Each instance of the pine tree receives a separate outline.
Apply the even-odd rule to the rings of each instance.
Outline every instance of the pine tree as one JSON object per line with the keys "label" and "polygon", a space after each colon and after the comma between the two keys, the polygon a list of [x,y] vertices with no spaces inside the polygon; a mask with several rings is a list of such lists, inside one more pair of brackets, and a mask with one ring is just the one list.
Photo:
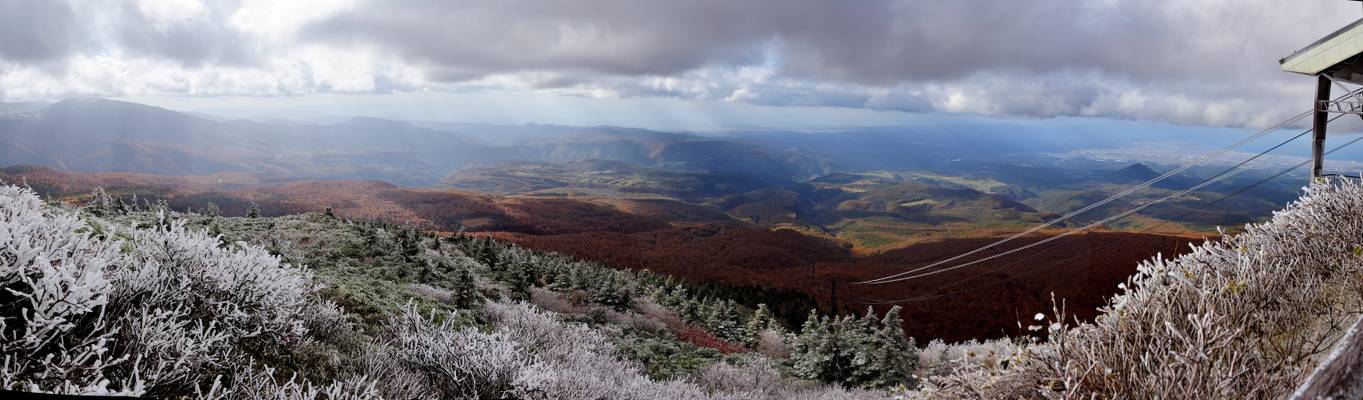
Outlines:
{"label": "pine tree", "polygon": [[633,291],[628,284],[621,284],[614,293],[614,302],[612,305],[616,311],[624,311],[633,307]]}
{"label": "pine tree", "polygon": [[671,290],[664,289],[664,293],[659,302],[663,306],[675,309],[681,306],[689,297],[687,290],[682,284],[677,284],[670,289]]}
{"label": "pine tree", "polygon": [[492,272],[497,273],[502,270],[502,265],[499,254],[494,247],[495,245],[489,237],[483,237],[480,246],[480,259]]}
{"label": "pine tree", "polygon": [[842,342],[850,345],[842,347],[843,353],[840,358],[848,359],[849,365],[847,376],[843,383],[853,386],[862,387],[875,387],[872,383],[880,380],[884,373],[880,364],[873,362],[874,355],[879,351],[881,346],[878,326],[879,322],[874,309],[868,306],[866,312],[863,317],[854,321],[848,319],[842,330]]}
{"label": "pine tree", "polygon": [[876,349],[872,353],[871,363],[875,365],[881,371],[881,375],[875,379],[866,383],[868,387],[886,388],[901,384],[912,387],[916,386],[913,375],[918,366],[919,357],[917,348],[911,339],[906,336],[902,328],[901,310],[900,306],[894,306],[885,315],[881,322],[881,328],[877,333],[878,341]]}
{"label": "pine tree", "polygon": [[702,320],[701,316],[703,303],[690,299],[682,301],[680,313],[683,320],[688,323],[698,323]]}
{"label": "pine tree", "polygon": [[455,270],[451,289],[459,307],[464,308],[471,308],[475,306],[480,298],[476,279],[468,267],[456,267]]}
{"label": "pine tree", "polygon": [[121,215],[125,215],[132,211],[132,208],[128,204],[124,202],[122,198],[115,198],[115,208],[117,213]]}
{"label": "pine tree", "polygon": [[529,276],[524,268],[518,265],[512,265],[508,270],[504,281],[508,286],[508,297],[513,300],[526,301],[530,299],[531,295],[530,288],[532,287]]}
{"label": "pine tree", "polygon": [[729,341],[737,343],[743,341],[744,337],[743,324],[744,320],[741,314],[738,310],[737,304],[732,300],[726,300],[722,309],[722,323],[720,336]]}
{"label": "pine tree", "polygon": [[91,213],[97,216],[102,216],[113,215],[116,211],[113,200],[102,187],[98,187],[92,192],[90,202],[86,204],[86,209]]}
{"label": "pine tree", "polygon": [[213,202],[208,202],[205,206],[201,213],[204,215],[212,217],[216,217],[221,214],[221,210],[219,206]]}
{"label": "pine tree", "polygon": [[252,218],[252,219],[261,217],[261,212],[259,208],[254,203],[247,213],[247,218]]}
{"label": "pine tree", "polygon": [[826,317],[820,317],[815,310],[811,309],[810,313],[799,333],[792,340],[792,352],[790,358],[791,365],[794,375],[802,378],[827,382],[836,382],[840,374],[837,362],[838,352],[837,343],[830,328],[834,323]]}
{"label": "pine tree", "polygon": [[762,332],[766,330],[779,327],[766,304],[759,304],[749,318],[744,328],[744,345],[751,347],[756,345]]}
{"label": "pine tree", "polygon": [[618,287],[618,283],[612,276],[608,275],[606,277],[597,280],[596,284],[588,291],[592,302],[599,304],[608,305],[612,304],[612,298]]}

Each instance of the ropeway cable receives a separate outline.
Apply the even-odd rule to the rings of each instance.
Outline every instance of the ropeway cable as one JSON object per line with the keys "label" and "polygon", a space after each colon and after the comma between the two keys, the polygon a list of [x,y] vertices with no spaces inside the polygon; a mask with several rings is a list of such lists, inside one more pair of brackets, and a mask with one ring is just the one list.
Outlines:
{"label": "ropeway cable", "polygon": [[1022,232],[1012,235],[979,248],[925,266],[879,278],[861,282],[857,284],[876,284],[940,265],[955,261],[1033,233],[1126,196],[1193,167],[1207,160],[1248,143],[1309,115],[1313,111],[1307,111],[1259,132],[1228,146],[1204,155],[1195,160],[1147,181],[1124,190],[1105,199],[1051,220]]}
{"label": "ropeway cable", "polygon": [[[1128,216],[1151,206],[1179,197],[1240,173],[1244,171],[1243,166],[1256,159],[1304,135],[1310,131],[1306,131],[1265,151],[1255,155],[1226,170],[1219,173],[1190,188],[1177,192],[1127,211],[1061,234],[998,254],[954,266],[933,271],[909,275],[905,273],[896,274],[894,278],[881,278],[871,284],[878,284],[890,283],[932,275],[961,268],[1015,253],[1019,251],[1032,248],[1084,230]],[[909,272],[922,271],[923,266]],[[933,265],[940,265],[940,262]]]}
{"label": "ropeway cable", "polygon": [[[1283,171],[1242,189],[1228,195],[1225,195],[1213,201],[1199,206],[1192,210],[1187,211],[1170,220],[1164,220],[1154,225],[1147,227],[1137,233],[1147,233],[1173,221],[1181,220],[1194,212],[1199,211],[1208,207],[1219,203],[1229,198],[1242,193],[1287,173],[1296,168],[1297,167]],[[1019,259],[1002,266],[991,271],[975,275],[943,286],[953,286],[1012,266],[1026,260],[1024,259]],[[1305,130],[1297,135],[1264,152],[1267,153],[1298,139],[1313,131]],[[1251,158],[1221,172],[1226,173],[1237,167],[1245,165],[1256,158]],[[1329,123],[1344,116],[1341,114],[1330,119]],[[1051,247],[1040,251],[1049,251],[1055,247]],[[1105,246],[1100,249],[1105,249],[1112,246]]]}
{"label": "ropeway cable", "polygon": [[[1004,280],[989,283],[955,291],[895,300],[885,300],[859,301],[858,304],[871,305],[897,304],[934,299],[971,291],[1024,277],[1086,255],[1076,255],[1023,273]],[[1313,161],[1307,160],[1258,181],[1248,186],[1187,211],[1174,219],[1176,220],[1253,189],[1281,176],[1301,168]],[[943,286],[952,286],[996,272],[1021,262],[1021,258],[994,270],[978,274]],[[1323,153],[1328,155],[1363,140],[1363,135]],[[1144,229],[1139,233],[1147,233],[1172,221],[1173,220],[1165,220]],[[1115,246],[1115,244],[1110,244],[1099,249],[1101,250]],[[1355,123],[1350,129],[1356,128],[1361,123]]]}
{"label": "ropeway cable", "polygon": [[[1309,110],[1260,131],[1235,143],[1204,155],[1175,169],[1118,193],[1098,202],[1066,214],[1024,231],[1020,232],[973,250],[927,265],[879,278],[859,282],[855,284],[878,284],[885,283],[906,275],[955,261],[1031,234],[1131,194],[1193,167],[1201,163],[1258,139],[1283,127],[1297,121],[1314,112],[1314,110]],[[1355,94],[1352,92],[1339,97],[1336,101],[1342,100]]]}
{"label": "ropeway cable", "polygon": [[[954,291],[894,300],[857,301],[856,304],[873,305],[900,304],[935,299],[976,290],[1014,280],[1034,274],[1077,258],[1087,256],[1082,254],[1048,264],[1042,267],[1038,267],[1007,279],[988,283]],[[1216,200],[1184,213],[1183,216],[1193,213],[1259,186],[1263,184],[1307,165],[1311,161],[1307,161],[1286,169],[1230,194],[1221,197]],[[1019,260],[989,272],[979,274],[944,286],[951,286],[992,273],[1018,263]],[[1165,220],[1140,232],[1145,233],[1172,221]],[[1359,137],[1331,151],[1337,150],[1360,141],[1363,137]],[[1098,249],[1102,250],[1116,246],[1116,244],[1109,244]]]}
{"label": "ropeway cable", "polygon": [[1000,253],[950,267],[906,276],[902,275],[895,278],[876,282],[875,284],[884,284],[926,277],[978,264],[987,261],[1014,254],[1018,252],[1036,247],[1082,231],[1090,229],[1133,214],[1154,205],[1186,194],[1245,171],[1247,169],[1239,168],[1232,172],[1204,182],[1184,190],[1174,193],[1124,212],[1054,236]]}

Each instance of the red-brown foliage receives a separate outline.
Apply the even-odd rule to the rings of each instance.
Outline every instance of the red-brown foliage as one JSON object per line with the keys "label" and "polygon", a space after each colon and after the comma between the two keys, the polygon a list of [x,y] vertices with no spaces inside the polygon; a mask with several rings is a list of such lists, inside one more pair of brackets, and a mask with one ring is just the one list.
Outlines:
{"label": "red-brown foliage", "polygon": [[[212,200],[228,215],[243,215],[254,204],[267,215],[321,211],[330,206],[338,216],[359,219],[380,219],[440,230],[453,230],[463,226],[474,232],[489,232],[527,247],[564,253],[625,268],[645,269],[697,281],[766,286],[802,291],[816,298],[824,312],[860,313],[868,304],[883,312],[890,307],[884,300],[901,300],[906,332],[919,339],[963,340],[1019,333],[1017,323],[1050,308],[1051,294],[1079,319],[1090,319],[1121,282],[1134,271],[1138,262],[1161,252],[1168,256],[1184,252],[1195,238],[1144,234],[1100,232],[1065,238],[1037,249],[966,268],[906,282],[882,285],[857,285],[852,283],[922,266],[987,244],[995,238],[957,239],[915,245],[871,256],[855,256],[840,244],[786,230],[775,231],[733,224],[672,227],[662,219],[624,212],[616,207],[576,200],[494,196],[450,190],[403,188],[375,181],[335,181],[265,182],[244,174],[174,177],[141,174],[99,174],[71,173],[31,167],[11,167],[0,170],[0,180],[27,183],[51,196],[85,195],[98,186],[117,194],[131,192],[168,200],[173,207],[202,207]],[[1000,252],[1039,237],[1001,247]]]}
{"label": "red-brown foliage", "polygon": [[[1079,319],[1093,318],[1095,312],[1135,268],[1140,261],[1160,252],[1168,256],[1186,251],[1193,238],[1172,236],[1108,232],[1089,233],[1060,239],[1047,246],[965,268],[907,282],[882,285],[858,285],[853,283],[919,267],[991,243],[995,238],[960,239],[921,244],[873,256],[855,257],[836,244],[791,232],[744,228],[694,227],[632,234],[601,232],[545,236],[506,234],[497,235],[528,247],[574,255],[623,267],[644,269],[694,280],[744,285],[754,284],[800,290],[815,297],[826,313],[834,309],[833,287],[837,290],[836,309],[840,314],[860,313],[870,304],[882,313],[892,306],[885,300],[901,300],[906,332],[920,340],[939,338],[947,340],[983,339],[1019,333],[1017,322],[1027,323],[1030,315],[1050,309],[1051,294]],[[1039,237],[1003,246],[1003,251]]]}
{"label": "red-brown foliage", "polygon": [[714,336],[702,329],[695,327],[687,327],[678,334],[679,339],[693,344],[698,346],[715,349],[722,353],[727,354],[747,352],[748,350],[744,347],[727,342]]}
{"label": "red-brown foliage", "polygon": [[374,219],[406,224],[426,229],[453,231],[462,228],[475,232],[518,232],[543,235],[604,231],[633,233],[668,228],[672,225],[660,219],[623,212],[608,206],[570,199],[501,197],[452,190],[404,188],[378,181],[327,180],[280,182],[262,180],[255,176],[242,174],[222,174],[207,176],[164,176],[145,174],[63,172],[40,167],[11,167],[0,170],[0,180],[29,183],[43,194],[75,200],[101,187],[115,194],[138,193],[142,198],[166,200],[175,209],[202,208],[212,201],[227,216],[243,216],[254,205],[267,217],[304,212],[321,212],[330,207],[337,216],[354,219]]}

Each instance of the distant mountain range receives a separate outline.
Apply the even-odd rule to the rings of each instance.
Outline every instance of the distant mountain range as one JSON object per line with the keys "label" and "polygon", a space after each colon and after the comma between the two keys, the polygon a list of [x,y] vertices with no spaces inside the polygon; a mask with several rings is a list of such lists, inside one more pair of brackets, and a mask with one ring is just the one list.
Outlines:
{"label": "distant mountain range", "polygon": [[52,104],[8,103],[0,108],[0,165],[39,165],[64,170],[92,172],[138,172],[177,175],[247,172],[284,177],[376,179],[420,187],[435,184],[448,174],[469,167],[511,161],[559,162],[592,159],[610,160],[682,170],[742,171],[775,176],[799,176],[830,168],[819,161],[788,154],[774,155],[753,145],[727,139],[611,127],[562,129],[555,136],[530,136],[515,144],[492,144],[463,133],[420,126],[406,122],[369,118],[355,118],[329,125],[268,124],[242,120],[222,121],[133,103],[96,99],[70,99]]}
{"label": "distant mountain range", "polygon": [[[764,227],[802,229],[813,235],[831,235],[866,248],[882,248],[947,236],[969,236],[1012,229],[1080,208],[1133,184],[1161,175],[1156,167],[1129,159],[1084,158],[1074,149],[1120,144],[1121,135],[1095,135],[1080,130],[1041,132],[1035,125],[998,123],[949,126],[913,126],[816,133],[751,131],[716,134],[673,133],[621,127],[507,126],[351,118],[328,124],[271,123],[222,119],[119,101],[82,98],[51,103],[0,103],[0,166],[23,165],[73,172],[145,173],[189,178],[197,187],[169,191],[189,205],[198,201],[185,193],[220,193],[234,188],[203,184],[209,180],[241,182],[254,186],[323,180],[378,181],[403,187],[455,189],[505,195],[583,199],[599,205],[682,221],[728,223],[736,220]],[[1298,183],[1268,185],[1244,194],[1208,212],[1193,209],[1216,193],[1228,193],[1259,178],[1246,173],[1145,213],[1146,219],[1129,219],[1125,228],[1136,229],[1162,218],[1191,223],[1194,230],[1249,221],[1295,197]],[[1091,221],[1192,185],[1216,170],[1190,170],[1075,220]],[[396,187],[377,190],[366,184],[325,186],[338,192],[353,187],[397,197]],[[254,191],[229,203],[262,203],[272,197]],[[470,226],[470,221],[444,221],[434,217],[429,224]],[[309,199],[307,205],[331,204],[335,199]],[[10,171],[25,178],[34,172]],[[393,198],[362,203],[385,204]],[[158,179],[140,178],[155,186]]]}
{"label": "distant mountain range", "polygon": [[936,127],[927,126],[814,133],[751,131],[716,134],[671,133],[620,127],[579,127],[548,125],[507,126],[434,122],[409,122],[370,118],[351,118],[328,124],[310,124],[230,120],[113,100],[78,98],[52,103],[0,103],[0,165],[35,165],[80,172],[134,172],[181,175],[245,172],[296,179],[378,179],[405,186],[431,186],[462,170],[521,162],[558,163],[592,160],[615,161],[671,171],[736,173],[801,180],[832,173],[874,170],[934,170],[949,173],[977,171],[982,165],[1007,160],[1033,160],[1040,155],[1115,144],[1119,138],[1072,132],[1038,132],[1034,126],[989,124]]}

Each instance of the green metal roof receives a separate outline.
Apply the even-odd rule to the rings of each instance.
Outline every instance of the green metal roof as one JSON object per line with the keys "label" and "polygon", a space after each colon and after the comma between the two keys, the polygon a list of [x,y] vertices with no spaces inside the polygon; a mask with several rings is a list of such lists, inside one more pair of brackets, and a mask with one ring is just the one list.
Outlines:
{"label": "green metal roof", "polygon": [[1358,54],[1363,52],[1363,18],[1345,27],[1280,60],[1282,70],[1290,72],[1312,75],[1317,75]]}

